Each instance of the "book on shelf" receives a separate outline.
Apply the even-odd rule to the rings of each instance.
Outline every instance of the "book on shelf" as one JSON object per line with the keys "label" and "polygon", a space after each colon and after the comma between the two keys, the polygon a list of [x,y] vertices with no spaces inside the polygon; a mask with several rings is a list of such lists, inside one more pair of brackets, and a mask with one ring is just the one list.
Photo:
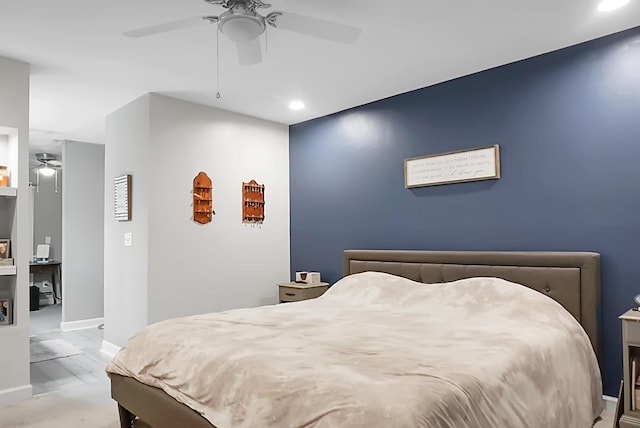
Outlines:
{"label": "book on shelf", "polygon": [[11,266],[15,263],[14,262],[13,258],[0,258],[0,266]]}
{"label": "book on shelf", "polygon": [[634,381],[632,385],[635,392],[634,396],[633,407],[634,410],[640,410],[640,356],[635,356],[636,364],[636,371]]}
{"label": "book on shelf", "polygon": [[[635,401],[636,391],[635,386],[633,382],[631,382],[630,388],[631,398],[629,405],[630,403],[631,410],[635,410],[636,409],[635,405]],[[635,356],[631,356],[630,359],[631,360],[630,377],[632,380],[636,378],[636,360]]]}
{"label": "book on shelf", "polygon": [[640,410],[640,354],[634,354],[630,356],[631,363],[630,384],[631,395],[630,406],[632,411]]}

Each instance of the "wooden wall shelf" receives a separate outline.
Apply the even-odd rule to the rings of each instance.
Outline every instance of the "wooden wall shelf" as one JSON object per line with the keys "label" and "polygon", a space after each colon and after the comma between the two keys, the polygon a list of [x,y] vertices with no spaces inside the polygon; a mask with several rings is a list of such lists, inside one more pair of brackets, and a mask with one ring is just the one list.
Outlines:
{"label": "wooden wall shelf", "polygon": [[242,219],[243,223],[262,223],[265,217],[264,213],[265,199],[264,197],[265,193],[265,186],[258,184],[254,179],[247,183],[242,182],[242,200],[243,204],[242,211]]}
{"label": "wooden wall shelf", "polygon": [[193,179],[193,220],[201,224],[205,224],[210,223],[215,212],[213,210],[212,187],[212,181],[205,172],[201,172]]}

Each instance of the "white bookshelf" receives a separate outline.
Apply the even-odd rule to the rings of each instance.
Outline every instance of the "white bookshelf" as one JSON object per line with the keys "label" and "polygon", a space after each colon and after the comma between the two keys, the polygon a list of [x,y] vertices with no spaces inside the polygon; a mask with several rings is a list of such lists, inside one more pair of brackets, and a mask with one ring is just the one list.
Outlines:
{"label": "white bookshelf", "polygon": [[[18,239],[18,230],[15,226],[17,221],[18,181],[11,178],[18,178],[18,167],[19,163],[17,159],[18,153],[16,149],[18,143],[15,137],[17,130],[0,126],[0,165],[8,169],[10,182],[14,187],[0,186],[0,208],[3,214],[0,218],[0,239],[7,239],[11,240],[7,251],[11,252]],[[9,323],[0,324],[4,328],[17,325],[16,308],[15,304],[18,299],[20,288],[20,284],[18,280],[18,270],[15,262],[11,264],[0,264],[0,299],[10,298]],[[4,334],[0,334],[0,340],[4,340]]]}
{"label": "white bookshelf", "polygon": [[30,242],[28,179],[29,137],[29,64],[0,56],[0,106],[5,107],[0,109],[0,165],[5,166],[9,175],[9,187],[0,187],[0,239],[10,239],[11,255],[14,265],[0,265],[0,298],[9,299],[11,306],[10,324],[4,325],[0,329],[0,342],[3,348],[11,351],[2,353],[2,366],[0,380],[0,404],[8,404],[30,397],[32,392],[29,376],[29,269],[28,265]]}

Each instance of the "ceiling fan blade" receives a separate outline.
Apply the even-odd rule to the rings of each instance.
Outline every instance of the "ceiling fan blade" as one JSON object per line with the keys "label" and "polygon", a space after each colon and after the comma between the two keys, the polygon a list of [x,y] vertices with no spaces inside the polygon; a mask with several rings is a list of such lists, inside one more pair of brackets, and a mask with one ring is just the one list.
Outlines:
{"label": "ceiling fan blade", "polygon": [[259,64],[262,60],[262,57],[260,41],[257,36],[255,39],[240,43],[236,43],[238,54],[239,62],[242,66]]}
{"label": "ceiling fan blade", "polygon": [[124,36],[135,38],[143,37],[177,30],[194,26],[207,22],[207,17],[198,16],[200,17],[193,17],[170,22],[150,26],[130,31],[123,33]]}
{"label": "ceiling fan blade", "polygon": [[347,44],[355,42],[362,32],[359,28],[307,16],[286,12],[280,12],[281,14],[275,21],[274,25],[275,27],[324,39]]}

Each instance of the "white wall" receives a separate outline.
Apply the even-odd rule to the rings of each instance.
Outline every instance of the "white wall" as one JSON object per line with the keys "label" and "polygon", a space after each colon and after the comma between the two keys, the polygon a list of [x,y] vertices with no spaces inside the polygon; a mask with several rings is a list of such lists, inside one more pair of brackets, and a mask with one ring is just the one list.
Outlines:
{"label": "white wall", "polygon": [[[138,315],[146,313],[145,324],[177,316],[277,303],[276,283],[289,280],[289,204],[288,127],[226,111],[152,94],[137,100],[110,116],[107,121],[106,166],[107,190],[105,206],[111,207],[113,198],[112,181],[114,176],[129,172],[133,174],[133,221],[119,223],[114,220],[112,210],[107,209],[105,228],[105,262],[130,255],[136,261],[135,265],[121,263],[117,268],[121,277],[137,276],[137,280],[129,280],[126,287],[115,281],[115,275],[108,270],[117,266],[111,262],[105,265],[105,340],[120,347],[140,326],[140,316],[121,309],[127,300],[139,302],[146,292],[146,304],[137,306]],[[265,222],[260,227],[241,223],[241,182],[254,179],[266,186]],[[213,181],[213,203],[216,214],[210,224],[200,225],[192,221],[192,181],[200,171],[206,172]],[[134,319],[136,326],[109,323],[116,315],[121,318]],[[124,231],[133,231],[133,247],[123,247]],[[148,280],[135,271],[142,267],[148,272]],[[132,145],[145,148],[133,153]],[[129,156],[122,157],[122,151],[129,151]],[[147,106],[149,119],[143,118]],[[146,263],[141,255],[147,253]],[[147,124],[146,134],[141,130]]]}
{"label": "white wall", "polygon": [[9,134],[8,145],[9,167],[11,172],[11,187],[18,187],[12,230],[12,251],[17,269],[17,275],[12,278],[3,278],[3,287],[11,286],[14,297],[14,325],[9,327],[0,327],[0,342],[2,350],[0,354],[0,405],[31,396],[31,386],[29,380],[29,346],[28,263],[31,237],[28,222],[29,218],[28,169],[29,91],[29,78],[30,66],[22,62],[0,57],[0,127],[17,128],[17,133]]}
{"label": "white wall", "polygon": [[[108,116],[106,122],[105,166],[104,259],[104,319],[105,323],[104,338],[106,342],[120,346],[137,331],[148,324],[147,290],[148,284],[148,234],[149,198],[151,178],[150,174],[149,115],[149,96],[145,95]],[[120,222],[114,220],[114,199],[113,178],[125,174],[133,174],[132,209],[132,221]],[[133,247],[123,247],[123,236],[125,232],[133,232]]]}
{"label": "white wall", "polygon": [[97,325],[102,322],[104,303],[104,191],[105,184],[104,165],[105,146],[73,141],[64,141],[62,147],[62,159],[64,170],[62,209],[63,257],[62,272],[63,294],[62,328],[77,326],[79,321],[87,322]]}
{"label": "white wall", "polygon": [[[289,205],[288,126],[157,95],[151,95],[151,134],[153,181],[149,223],[149,321],[154,322],[171,317],[277,303],[276,284],[289,279]],[[213,181],[213,204],[216,214],[211,223],[204,226],[192,221],[192,182],[200,170],[206,172]],[[265,222],[260,227],[242,224],[242,201],[241,184],[253,179],[265,185]]]}

